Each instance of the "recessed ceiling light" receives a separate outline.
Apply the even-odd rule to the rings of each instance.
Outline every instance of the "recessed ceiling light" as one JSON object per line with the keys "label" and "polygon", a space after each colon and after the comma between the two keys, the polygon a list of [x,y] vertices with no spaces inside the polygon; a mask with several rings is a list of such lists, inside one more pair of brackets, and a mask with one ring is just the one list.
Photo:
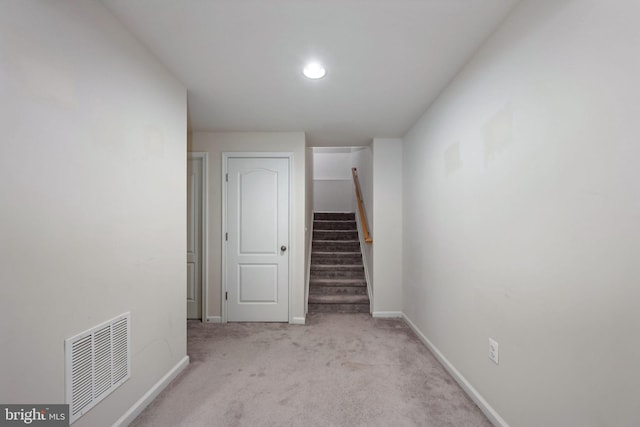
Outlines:
{"label": "recessed ceiling light", "polygon": [[303,73],[307,78],[312,79],[318,79],[322,78],[326,75],[326,71],[324,67],[320,64],[316,62],[309,63],[303,68]]}

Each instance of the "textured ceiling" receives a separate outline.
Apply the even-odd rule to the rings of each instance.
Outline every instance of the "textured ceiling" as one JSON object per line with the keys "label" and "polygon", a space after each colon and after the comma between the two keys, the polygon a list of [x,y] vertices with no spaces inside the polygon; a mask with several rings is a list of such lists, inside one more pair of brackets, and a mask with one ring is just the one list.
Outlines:
{"label": "textured ceiling", "polygon": [[[398,137],[403,135],[499,24],[517,0],[178,0],[102,0],[105,4],[139,40],[149,48],[188,89],[189,120],[193,131],[305,131],[309,146],[343,146],[368,144],[373,137]],[[324,80],[312,81],[303,77],[301,71],[304,63],[312,58],[325,63],[328,73]]]}

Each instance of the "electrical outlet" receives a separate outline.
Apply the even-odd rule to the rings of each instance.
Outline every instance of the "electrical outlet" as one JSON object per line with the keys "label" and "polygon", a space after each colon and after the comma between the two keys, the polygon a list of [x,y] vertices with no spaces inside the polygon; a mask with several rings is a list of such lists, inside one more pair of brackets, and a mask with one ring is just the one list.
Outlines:
{"label": "electrical outlet", "polygon": [[491,338],[489,338],[489,358],[496,364],[500,363],[499,362],[499,346],[497,342]]}

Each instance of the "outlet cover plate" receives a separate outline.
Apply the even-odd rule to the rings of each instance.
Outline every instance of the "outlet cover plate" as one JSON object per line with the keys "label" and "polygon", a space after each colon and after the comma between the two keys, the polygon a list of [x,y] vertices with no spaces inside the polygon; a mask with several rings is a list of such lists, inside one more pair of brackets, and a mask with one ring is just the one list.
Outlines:
{"label": "outlet cover plate", "polygon": [[499,345],[496,341],[491,338],[489,338],[489,357],[495,364],[499,364]]}

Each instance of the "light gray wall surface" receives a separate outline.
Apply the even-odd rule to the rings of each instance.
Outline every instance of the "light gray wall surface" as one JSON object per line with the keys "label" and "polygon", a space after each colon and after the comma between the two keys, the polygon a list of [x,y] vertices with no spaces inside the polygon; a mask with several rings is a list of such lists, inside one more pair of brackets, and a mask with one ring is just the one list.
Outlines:
{"label": "light gray wall surface", "polygon": [[186,89],[137,42],[99,2],[71,1],[7,1],[0,3],[0,191],[0,403],[64,403],[65,395],[64,340],[122,313],[131,311],[131,379],[77,421],[74,427],[111,425],[161,378],[186,358]]}
{"label": "light gray wall surface", "polygon": [[324,179],[320,180],[313,180],[313,210],[316,212],[352,212],[354,209],[354,185],[352,179],[338,180],[331,180]]}
{"label": "light gray wall surface", "polygon": [[375,232],[372,245],[373,257],[373,276],[375,282],[373,312],[373,316],[398,316],[402,309],[402,231],[403,208],[402,195],[402,139],[374,138],[372,146],[372,219],[372,227]]}
{"label": "light gray wall surface", "polygon": [[[509,425],[521,427],[556,426],[637,426],[640,419],[637,403],[640,392],[640,264],[638,260],[640,236],[640,143],[640,84],[640,32],[637,24],[640,2],[585,0],[581,1],[524,1],[404,138],[404,313]],[[500,364],[496,365],[488,359],[488,337],[499,342]]]}
{"label": "light gray wall surface", "polygon": [[353,211],[354,190],[351,174],[351,155],[350,148],[346,147],[341,149],[313,148],[313,208],[315,212],[349,212]]}

